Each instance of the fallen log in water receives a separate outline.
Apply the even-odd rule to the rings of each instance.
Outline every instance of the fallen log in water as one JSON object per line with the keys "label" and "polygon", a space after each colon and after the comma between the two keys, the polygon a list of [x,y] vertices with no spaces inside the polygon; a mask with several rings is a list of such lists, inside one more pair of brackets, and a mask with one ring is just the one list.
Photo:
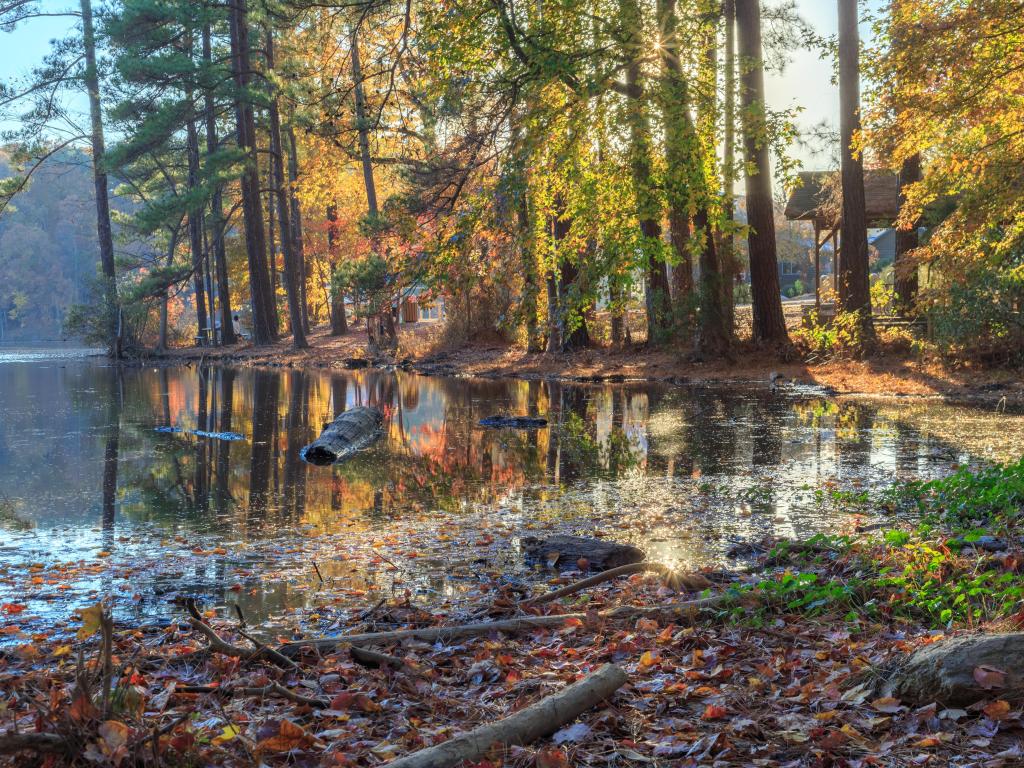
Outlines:
{"label": "fallen log in water", "polygon": [[546,427],[548,423],[545,418],[514,416],[507,417],[503,416],[491,416],[482,419],[478,422],[480,426],[491,428],[536,429]]}
{"label": "fallen log in water", "polygon": [[307,462],[318,465],[332,464],[364,447],[378,437],[383,419],[383,414],[377,408],[360,406],[343,412],[335,417],[334,421],[326,424],[318,439],[301,450],[300,456]]}
{"label": "fallen log in water", "polygon": [[[566,535],[554,535],[542,538],[529,536],[522,539],[522,547],[527,560],[544,564],[561,570],[579,567],[583,570],[605,571],[629,564],[643,562],[646,558],[644,551],[636,547],[598,538]],[[585,567],[580,566],[580,561],[586,561]]]}
{"label": "fallen log in water", "polygon": [[449,768],[462,762],[476,760],[484,755],[496,744],[524,745],[550,734],[608,698],[628,681],[622,668],[608,664],[579,681],[554,694],[499,721],[484,725],[444,742],[390,762],[385,768]]}

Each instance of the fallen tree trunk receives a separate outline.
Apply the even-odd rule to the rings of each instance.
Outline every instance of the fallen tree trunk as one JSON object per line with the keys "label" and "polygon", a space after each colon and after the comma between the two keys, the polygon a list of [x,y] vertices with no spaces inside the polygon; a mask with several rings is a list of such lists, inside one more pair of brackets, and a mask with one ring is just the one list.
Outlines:
{"label": "fallen tree trunk", "polygon": [[[556,535],[543,538],[526,537],[521,541],[527,561],[536,561],[560,569],[578,568],[582,570],[605,571],[625,565],[644,561],[646,556],[643,550],[633,546],[591,537],[563,535]],[[585,565],[579,561],[586,561]]]}
{"label": "fallen tree trunk", "polygon": [[317,440],[303,448],[300,454],[307,462],[318,465],[330,465],[366,446],[378,436],[383,419],[383,413],[376,408],[359,406],[346,411],[336,416],[333,422],[326,424]]}
{"label": "fallen tree trunk", "polygon": [[0,735],[0,755],[13,754],[24,751],[32,751],[48,753],[70,752],[73,746],[69,740],[59,735],[43,733],[8,733]]}
{"label": "fallen tree trunk", "polygon": [[936,642],[918,649],[893,670],[883,688],[884,692],[909,704],[925,705],[933,702],[949,705],[968,705],[984,699],[1004,697],[1015,691],[1018,698],[1024,687],[1024,632],[964,636]]}
{"label": "fallen tree trunk", "polygon": [[[530,616],[460,625],[421,628],[346,635],[288,642],[279,647],[279,653],[289,657],[296,655],[304,648],[311,648],[320,651],[334,649],[347,644],[363,646],[398,642],[409,639],[431,642],[443,641],[495,632],[518,632],[541,628],[559,628],[573,621],[585,621],[592,618],[585,613],[575,613],[543,616]],[[675,620],[697,615],[700,611],[719,606],[728,599],[729,595],[717,595],[712,597],[658,606],[625,606],[599,613],[598,617],[602,619],[616,619],[660,613],[672,613]]]}
{"label": "fallen tree trunk", "polygon": [[524,745],[550,734],[608,698],[627,681],[627,676],[619,667],[609,664],[559,692],[494,723],[487,724],[437,745],[419,751],[388,763],[386,768],[449,768],[462,762],[482,758],[495,744]]}

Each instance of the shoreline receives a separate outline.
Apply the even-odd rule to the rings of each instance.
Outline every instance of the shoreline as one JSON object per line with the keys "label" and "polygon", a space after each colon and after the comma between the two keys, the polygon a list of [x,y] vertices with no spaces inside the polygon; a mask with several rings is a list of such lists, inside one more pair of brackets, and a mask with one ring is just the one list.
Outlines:
{"label": "shoreline", "polygon": [[422,375],[490,379],[505,378],[587,384],[662,384],[678,386],[754,386],[767,388],[770,374],[777,372],[796,385],[819,388],[827,396],[858,398],[933,400],[956,404],[997,407],[1008,410],[1024,409],[1024,374],[1008,368],[964,368],[957,371],[940,362],[908,359],[887,353],[863,360],[843,360],[819,362],[780,361],[777,356],[751,347],[739,349],[737,362],[718,361],[700,362],[667,348],[648,350],[640,346],[619,350],[592,348],[563,354],[531,353],[504,343],[467,343],[456,347],[444,344],[439,327],[423,326],[402,330],[396,362],[369,360],[365,355],[365,336],[358,329],[340,337],[331,337],[324,328],[313,329],[308,350],[294,350],[286,339],[264,347],[242,344],[226,348],[179,348],[138,358],[137,364],[164,365],[211,363],[240,367],[281,368],[308,370],[400,369]]}

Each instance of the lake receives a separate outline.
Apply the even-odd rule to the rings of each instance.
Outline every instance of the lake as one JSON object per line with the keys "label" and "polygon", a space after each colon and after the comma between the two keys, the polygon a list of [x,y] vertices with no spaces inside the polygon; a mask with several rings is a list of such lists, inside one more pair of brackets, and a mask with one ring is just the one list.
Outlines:
{"label": "lake", "polygon": [[[681,567],[736,565],[727,553],[736,542],[850,531],[869,520],[858,504],[865,492],[900,480],[941,475],[958,465],[1017,458],[1024,435],[1024,417],[929,401],[836,401],[807,386],[772,394],[767,387],[691,387],[642,384],[572,385],[551,381],[437,379],[398,371],[314,371],[179,367],[117,367],[79,353],[46,353],[0,352],[0,602],[27,606],[19,615],[0,618],[27,627],[65,623],[75,607],[108,598],[122,621],[158,620],[180,615],[180,598],[197,594],[212,608],[237,605],[251,622],[286,623],[290,611],[323,604],[324,628],[330,628],[331,611],[354,610],[386,595],[407,595],[426,604],[451,603],[486,578],[535,576],[519,557],[519,537],[547,532],[594,534],[638,544],[653,557]],[[299,452],[337,412],[359,404],[378,406],[386,415],[383,438],[342,464],[322,468],[303,463]],[[481,418],[496,414],[541,415],[550,427],[533,431],[490,430],[476,425]],[[215,433],[238,433],[240,440],[219,439]]]}

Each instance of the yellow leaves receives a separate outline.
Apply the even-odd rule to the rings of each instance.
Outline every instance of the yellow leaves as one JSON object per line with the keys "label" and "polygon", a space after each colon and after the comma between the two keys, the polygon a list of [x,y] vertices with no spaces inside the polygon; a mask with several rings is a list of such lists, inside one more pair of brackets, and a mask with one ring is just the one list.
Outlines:
{"label": "yellow leaves", "polygon": [[639,662],[640,670],[645,671],[661,662],[660,654],[651,651],[647,651],[642,654]]}
{"label": "yellow leaves", "polygon": [[223,731],[211,740],[213,744],[219,745],[225,743],[234,739],[241,734],[241,730],[237,726],[230,724],[221,729]]}
{"label": "yellow leaves", "polygon": [[52,656],[56,658],[61,658],[70,655],[72,651],[72,645],[60,645],[55,648],[52,654]]}
{"label": "yellow leaves", "polygon": [[84,609],[80,612],[82,622],[82,626],[76,634],[77,639],[83,640],[93,635],[99,630],[103,612],[103,606],[99,603]]}

